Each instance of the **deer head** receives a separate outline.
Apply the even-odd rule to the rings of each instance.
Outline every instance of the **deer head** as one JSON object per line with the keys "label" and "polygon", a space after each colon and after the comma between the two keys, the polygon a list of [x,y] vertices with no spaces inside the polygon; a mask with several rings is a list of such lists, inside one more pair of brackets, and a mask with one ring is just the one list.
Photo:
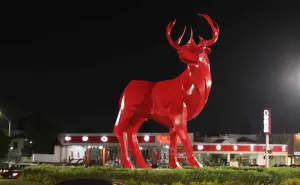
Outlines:
{"label": "deer head", "polygon": [[173,41],[170,35],[172,29],[175,25],[176,20],[173,21],[168,24],[166,31],[167,38],[172,47],[174,47],[177,51],[180,59],[187,64],[196,64],[201,61],[200,60],[200,55],[207,54],[211,53],[211,49],[208,47],[211,46],[217,41],[219,33],[219,27],[217,23],[211,19],[208,15],[204,14],[198,14],[204,17],[208,22],[211,28],[213,33],[213,37],[209,40],[206,40],[199,36],[198,35],[199,40],[200,40],[198,44],[196,44],[193,38],[193,31],[191,27],[191,31],[190,36],[188,43],[180,47],[180,43],[185,33],[186,29],[186,27],[185,27],[183,32],[179,38],[175,41]]}

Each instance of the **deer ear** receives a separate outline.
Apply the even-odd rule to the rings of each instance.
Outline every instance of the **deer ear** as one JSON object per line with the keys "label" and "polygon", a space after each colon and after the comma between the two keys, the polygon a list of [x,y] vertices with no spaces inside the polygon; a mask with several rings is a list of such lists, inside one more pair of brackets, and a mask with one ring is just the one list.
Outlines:
{"label": "deer ear", "polygon": [[205,47],[204,50],[205,53],[210,54],[211,53],[211,49],[207,47]]}

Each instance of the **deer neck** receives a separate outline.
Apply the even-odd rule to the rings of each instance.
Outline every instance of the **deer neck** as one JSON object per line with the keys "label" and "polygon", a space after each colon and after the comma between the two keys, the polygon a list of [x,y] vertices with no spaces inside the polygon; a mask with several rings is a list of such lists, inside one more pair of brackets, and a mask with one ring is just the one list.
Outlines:
{"label": "deer neck", "polygon": [[199,89],[200,88],[199,85],[200,85],[199,82],[201,79],[199,79],[199,78],[201,74],[201,70],[198,64],[193,64],[195,65],[187,65],[185,72],[185,76],[186,82],[182,82],[187,84],[183,84],[186,86],[186,85],[190,86],[189,90],[187,91],[192,91],[193,88]]}
{"label": "deer neck", "polygon": [[209,87],[210,89],[211,83],[211,77],[210,70],[210,66],[208,62],[199,62],[199,63],[191,65],[187,65],[187,67],[185,71],[183,73],[182,83],[183,89],[187,94],[192,94],[193,91],[201,92],[201,89]]}

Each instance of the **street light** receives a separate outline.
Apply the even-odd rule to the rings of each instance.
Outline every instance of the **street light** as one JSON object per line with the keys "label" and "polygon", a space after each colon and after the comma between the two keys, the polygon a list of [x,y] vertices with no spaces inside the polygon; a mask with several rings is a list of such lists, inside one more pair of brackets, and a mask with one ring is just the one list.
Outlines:
{"label": "street light", "polygon": [[10,138],[11,134],[11,121],[3,114],[4,113],[0,111],[0,120],[1,118],[2,117],[7,120],[9,125],[8,131],[8,135]]}

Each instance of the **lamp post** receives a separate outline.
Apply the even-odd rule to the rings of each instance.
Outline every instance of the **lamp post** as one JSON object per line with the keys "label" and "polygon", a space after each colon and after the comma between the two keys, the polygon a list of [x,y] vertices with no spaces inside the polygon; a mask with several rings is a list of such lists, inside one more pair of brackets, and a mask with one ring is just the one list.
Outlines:
{"label": "lamp post", "polygon": [[9,125],[8,132],[8,136],[11,137],[11,122],[0,110],[0,120],[2,117],[7,120]]}
{"label": "lamp post", "polygon": [[270,149],[269,140],[269,136],[271,133],[271,109],[265,109],[263,113],[263,122],[264,128],[263,130],[266,136],[266,145],[265,149],[266,157],[265,155],[266,159],[266,167],[269,168],[269,154],[273,153],[272,152]]}

